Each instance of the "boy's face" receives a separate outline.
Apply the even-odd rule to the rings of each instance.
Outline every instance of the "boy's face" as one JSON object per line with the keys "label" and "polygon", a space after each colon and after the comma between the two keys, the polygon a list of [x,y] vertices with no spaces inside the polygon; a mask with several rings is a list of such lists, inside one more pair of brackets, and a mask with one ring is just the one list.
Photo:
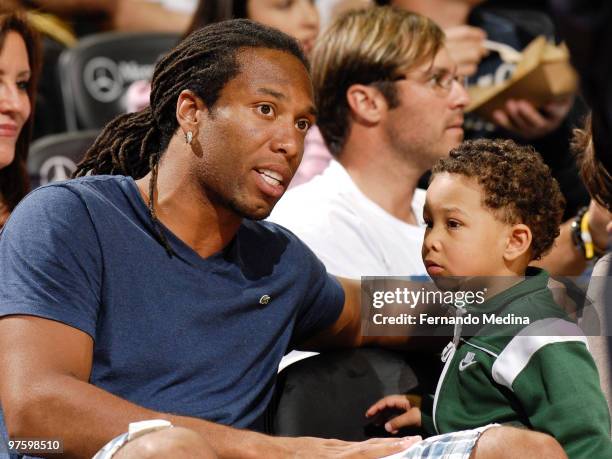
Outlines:
{"label": "boy's face", "polygon": [[498,220],[491,211],[482,205],[484,190],[475,179],[456,174],[441,173],[435,175],[427,191],[424,213],[424,219],[427,225],[422,250],[422,257],[429,275],[433,278],[437,276],[493,276],[507,274],[503,255],[513,227]]}

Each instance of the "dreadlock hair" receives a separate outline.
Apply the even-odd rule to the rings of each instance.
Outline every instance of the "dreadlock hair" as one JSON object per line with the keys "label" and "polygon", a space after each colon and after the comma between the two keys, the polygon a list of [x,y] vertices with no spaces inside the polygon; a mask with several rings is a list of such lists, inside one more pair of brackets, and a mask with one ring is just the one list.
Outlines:
{"label": "dreadlock hair", "polygon": [[236,19],[212,24],[195,31],[187,37],[158,62],[153,73],[150,106],[140,112],[122,115],[109,122],[77,167],[74,177],[100,174],[127,175],[137,179],[144,177],[148,172],[152,173],[149,189],[149,210],[158,239],[171,257],[173,253],[164,235],[154,209],[154,192],[157,180],[158,164],[178,126],[176,115],[176,107],[179,94],[184,90],[191,90],[201,99],[209,110],[213,108],[226,84],[240,73],[238,58],[239,51],[246,48],[264,48],[284,51],[298,58],[309,71],[309,65],[297,41],[289,36],[277,30],[246,19]]}

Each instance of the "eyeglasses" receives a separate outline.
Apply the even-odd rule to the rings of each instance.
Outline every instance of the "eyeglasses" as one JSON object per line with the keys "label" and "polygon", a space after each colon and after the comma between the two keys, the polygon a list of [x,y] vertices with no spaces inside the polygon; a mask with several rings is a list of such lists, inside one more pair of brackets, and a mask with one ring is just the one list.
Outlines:
{"label": "eyeglasses", "polygon": [[451,91],[454,81],[465,88],[466,82],[466,78],[458,75],[454,72],[451,72],[446,69],[434,69],[424,72],[412,72],[416,74],[420,73],[420,78],[411,78],[411,75],[407,74],[403,74],[392,80],[394,81],[409,80],[423,83],[435,90],[447,93]]}

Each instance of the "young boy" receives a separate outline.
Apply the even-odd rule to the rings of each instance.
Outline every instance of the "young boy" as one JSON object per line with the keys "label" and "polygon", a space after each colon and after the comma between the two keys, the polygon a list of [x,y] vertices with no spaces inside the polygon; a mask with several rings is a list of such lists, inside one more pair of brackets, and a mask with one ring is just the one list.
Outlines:
{"label": "young boy", "polygon": [[[447,276],[486,276],[479,285],[490,287],[484,303],[466,307],[467,312],[493,314],[497,317],[520,317],[520,323],[506,326],[501,334],[499,326],[484,326],[472,337],[452,340],[443,353],[444,368],[438,383],[432,409],[428,410],[412,407],[404,395],[387,396],[375,404],[365,413],[369,418],[389,407],[407,411],[384,424],[387,431],[394,433],[401,427],[420,425],[431,435],[476,428],[494,423],[511,424],[548,433],[557,439],[570,458],[612,458],[612,443],[610,439],[610,417],[599,384],[598,373],[581,331],[555,302],[548,286],[548,273],[527,265],[538,259],[550,249],[559,233],[563,202],[558,185],[535,151],[508,141],[478,140],[464,143],[435,165],[426,197],[424,219],[427,225],[422,251],[422,256],[429,274],[440,287]],[[505,287],[494,292],[496,282],[503,279]]]}

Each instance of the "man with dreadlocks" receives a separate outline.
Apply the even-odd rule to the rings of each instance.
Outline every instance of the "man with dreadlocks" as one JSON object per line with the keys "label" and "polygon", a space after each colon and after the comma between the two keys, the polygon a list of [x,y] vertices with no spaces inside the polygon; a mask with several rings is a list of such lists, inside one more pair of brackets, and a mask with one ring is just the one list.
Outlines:
{"label": "man with dreadlocks", "polygon": [[[419,439],[378,439],[357,443],[309,438],[275,438],[234,427],[263,430],[263,414],[272,394],[278,363],[291,347],[356,346],[375,342],[360,335],[359,285],[329,277],[320,261],[291,233],[275,224],[255,221],[265,218],[285,190],[300,162],[305,134],[315,117],[307,63],[297,43],[286,35],[244,19],[215,24],[195,32],[158,63],[153,76],[150,109],[119,117],[108,125],[78,168],[77,179],[37,189],[14,211],[0,238],[0,396],[8,437],[61,438],[68,457],[141,457],[243,457],[374,458],[397,452]],[[478,444],[478,457],[509,457],[499,452],[499,441],[517,442],[516,429],[500,428],[485,432]],[[546,445],[547,438],[533,437],[533,441]]]}
{"label": "man with dreadlocks", "polygon": [[0,239],[0,359],[4,369],[0,376],[0,396],[9,437],[58,437],[64,440],[64,452],[75,457],[91,457],[103,444],[127,430],[129,422],[156,418],[197,432],[221,456],[275,457],[290,452],[306,451],[323,456],[352,453],[375,457],[400,451],[412,442],[384,440],[358,444],[311,439],[273,439],[253,432],[234,430],[221,424],[263,431],[263,413],[271,397],[279,361],[287,350],[327,328],[328,342],[353,344],[357,333],[347,332],[355,311],[343,307],[345,295],[340,283],[326,273],[322,264],[294,235],[273,224],[255,222],[266,217],[289,183],[301,159],[304,137],[315,118],[308,64],[297,42],[280,32],[243,19],[216,24],[193,33],[158,63],[153,77],[150,109],[114,119],[104,130],[77,169],[77,179],[36,189],[12,217]]}

